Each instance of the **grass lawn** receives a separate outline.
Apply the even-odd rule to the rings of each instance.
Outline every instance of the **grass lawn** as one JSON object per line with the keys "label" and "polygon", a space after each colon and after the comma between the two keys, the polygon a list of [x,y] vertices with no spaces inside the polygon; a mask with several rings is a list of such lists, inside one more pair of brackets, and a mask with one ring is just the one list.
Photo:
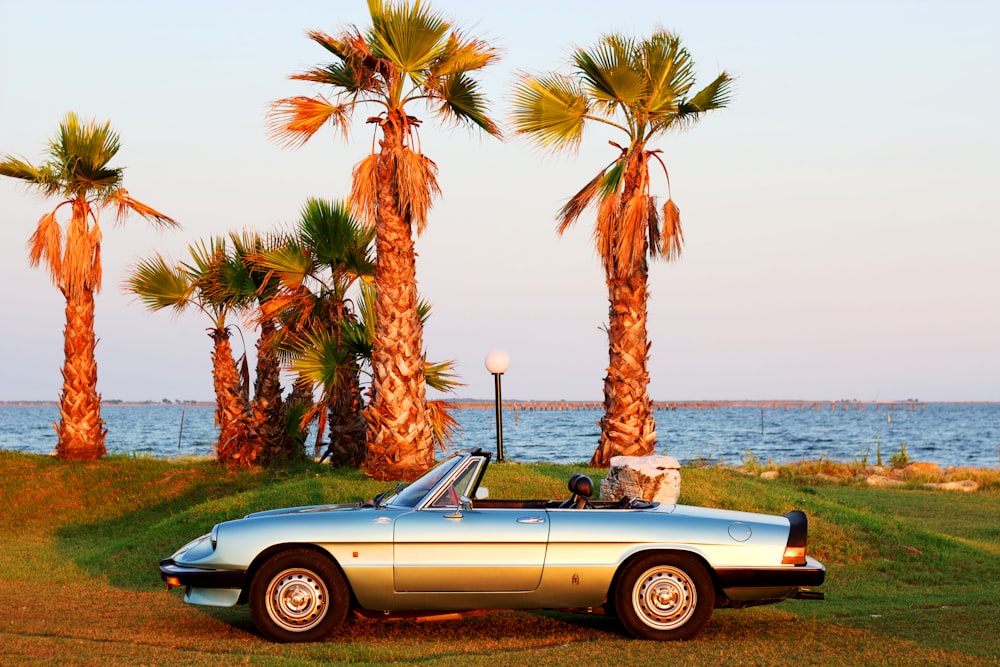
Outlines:
{"label": "grass lawn", "polygon": [[[327,643],[277,646],[257,637],[246,608],[212,609],[184,605],[179,591],[164,592],[157,561],[219,521],[260,509],[323,502],[349,502],[371,497],[386,487],[356,472],[313,465],[278,471],[227,473],[209,462],[110,457],[98,463],[66,463],[49,457],[0,452],[0,665],[307,665],[311,664],[506,665],[778,665],[1000,665],[1000,473],[988,473],[980,491],[969,493],[922,489],[917,484],[884,490],[849,481],[831,481],[785,471],[773,481],[714,466],[682,469],[682,503],[779,513],[798,507],[810,515],[810,553],[827,565],[826,601],[795,601],[745,610],[717,610],[703,635],[686,643],[643,642],[625,638],[614,619],[547,612],[498,612],[438,622],[352,620]],[[485,482],[493,497],[565,497],[565,480],[580,466],[493,464]],[[596,479],[603,471],[585,470]]]}

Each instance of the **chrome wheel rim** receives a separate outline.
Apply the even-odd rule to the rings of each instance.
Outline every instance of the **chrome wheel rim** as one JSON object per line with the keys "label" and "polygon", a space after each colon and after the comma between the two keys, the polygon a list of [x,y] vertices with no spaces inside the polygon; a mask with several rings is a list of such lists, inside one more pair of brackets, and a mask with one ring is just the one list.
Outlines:
{"label": "chrome wheel rim", "polygon": [[266,593],[266,604],[268,616],[280,627],[291,632],[304,632],[313,628],[322,621],[327,612],[329,596],[326,584],[312,571],[302,568],[292,568],[282,572],[272,579]]}
{"label": "chrome wheel rim", "polygon": [[685,571],[669,566],[657,566],[646,571],[637,581],[632,593],[632,604],[637,616],[645,625],[658,630],[671,630],[683,626],[694,614],[697,602],[697,593],[694,582]]}

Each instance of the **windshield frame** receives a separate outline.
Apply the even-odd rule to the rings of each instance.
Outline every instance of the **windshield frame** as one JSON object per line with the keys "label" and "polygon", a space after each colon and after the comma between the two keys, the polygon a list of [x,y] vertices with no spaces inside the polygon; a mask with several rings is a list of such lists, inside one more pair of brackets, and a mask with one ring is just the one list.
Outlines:
{"label": "windshield frame", "polygon": [[445,480],[449,475],[466,457],[459,454],[456,454],[444,460],[399,491],[382,501],[381,506],[386,507],[403,507],[412,509],[418,507],[423,499]]}

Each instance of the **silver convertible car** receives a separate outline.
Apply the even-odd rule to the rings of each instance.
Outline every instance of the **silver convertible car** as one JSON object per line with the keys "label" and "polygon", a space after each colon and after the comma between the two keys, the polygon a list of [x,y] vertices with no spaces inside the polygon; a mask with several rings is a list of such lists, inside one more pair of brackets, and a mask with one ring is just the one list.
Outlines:
{"label": "silver convertible car", "polygon": [[481,484],[491,453],[478,450],[455,453],[412,483],[363,503],[311,506],[259,512],[218,525],[159,563],[168,588],[186,586],[185,602],[219,607],[247,603],[260,634],[279,642],[318,641],[332,634],[351,612],[382,617],[432,615],[487,609],[554,609],[616,615],[627,633],[644,639],[679,640],[694,637],[708,622],[714,608],[768,604],[790,598],[822,599],[823,594],[808,589],[824,582],[825,566],[806,555],[807,518],[798,510],[779,516],[645,502],[627,498],[614,502],[591,500],[593,485],[588,477],[577,473],[569,479],[570,497],[560,500],[493,500]]}

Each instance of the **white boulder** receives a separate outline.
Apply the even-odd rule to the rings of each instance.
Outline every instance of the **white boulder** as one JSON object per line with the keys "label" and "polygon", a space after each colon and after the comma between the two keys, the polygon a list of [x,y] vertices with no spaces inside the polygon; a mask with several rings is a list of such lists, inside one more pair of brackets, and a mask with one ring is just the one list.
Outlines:
{"label": "white boulder", "polygon": [[674,457],[659,455],[650,456],[616,456],[611,458],[609,473],[601,485],[601,498],[605,500],[619,500],[626,496],[652,502],[659,502],[663,504],[676,504],[680,494],[680,465]]}

